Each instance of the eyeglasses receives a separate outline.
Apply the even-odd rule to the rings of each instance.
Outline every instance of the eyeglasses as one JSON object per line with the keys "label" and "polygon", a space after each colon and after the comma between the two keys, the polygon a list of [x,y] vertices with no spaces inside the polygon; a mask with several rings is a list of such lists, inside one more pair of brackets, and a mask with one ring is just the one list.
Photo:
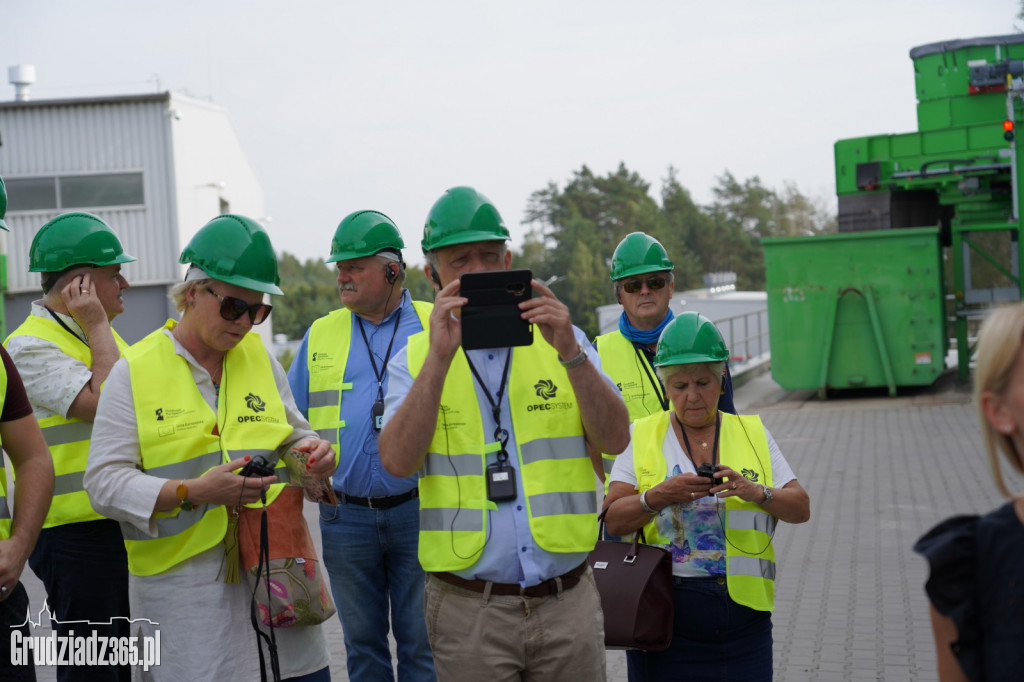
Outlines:
{"label": "eyeglasses", "polygon": [[632,280],[621,284],[621,288],[626,292],[631,294],[640,293],[645,282],[650,291],[656,291],[665,287],[668,280],[663,276],[654,276],[641,280]]}
{"label": "eyeglasses", "polygon": [[268,317],[272,309],[272,305],[263,303],[249,304],[240,298],[219,295],[208,287],[202,287],[209,293],[221,301],[220,314],[225,321],[234,321],[240,318],[243,314],[248,313],[249,319],[252,325],[259,325]]}

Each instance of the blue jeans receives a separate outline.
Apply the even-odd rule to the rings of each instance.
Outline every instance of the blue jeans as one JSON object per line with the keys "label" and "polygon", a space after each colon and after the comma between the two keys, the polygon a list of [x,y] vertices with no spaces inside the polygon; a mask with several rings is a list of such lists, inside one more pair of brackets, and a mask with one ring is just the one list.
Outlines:
{"label": "blue jeans", "polygon": [[773,675],[771,612],[759,611],[737,604],[729,597],[726,585],[714,578],[681,579],[674,578],[675,616],[672,642],[668,650],[657,652],[627,651],[628,682],[663,682],[667,680],[685,679],[689,682],[770,682]]}
{"label": "blue jeans", "polygon": [[[109,625],[87,626],[81,623],[68,624],[68,621],[91,621],[95,623],[106,623],[116,616],[129,618],[128,575],[126,552],[119,525],[114,520],[103,519],[62,525],[43,529],[29,558],[29,565],[42,582],[47,592],[47,602],[55,619],[64,622],[53,627],[59,636],[67,636],[72,629],[76,635],[88,636],[93,630],[100,637],[126,637],[130,635],[128,620],[118,620]],[[112,681],[125,682],[130,679],[130,666],[102,666],[82,667],[58,665],[57,680],[63,682],[71,680],[95,682]],[[37,613],[42,605],[33,605],[33,613]]]}
{"label": "blue jeans", "polygon": [[324,561],[343,630],[349,678],[354,682],[394,680],[388,637],[390,610],[392,631],[397,644],[398,679],[403,682],[434,681],[435,677],[432,655],[425,625],[423,599],[425,577],[418,559],[419,500],[413,499],[386,510],[369,509],[355,504],[320,505],[320,514]]}

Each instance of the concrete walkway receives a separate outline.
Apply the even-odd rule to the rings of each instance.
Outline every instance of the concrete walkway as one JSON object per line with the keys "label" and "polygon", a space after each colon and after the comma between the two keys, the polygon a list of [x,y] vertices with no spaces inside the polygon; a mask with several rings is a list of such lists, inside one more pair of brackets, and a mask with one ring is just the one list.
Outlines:
{"label": "concrete walkway", "polygon": [[[811,498],[812,520],[799,526],[781,524],[774,540],[779,567],[774,622],[775,679],[780,682],[856,681],[921,682],[936,679],[935,655],[923,586],[926,576],[925,562],[911,551],[913,541],[943,518],[959,513],[983,513],[1001,504],[982,454],[979,432],[967,389],[955,384],[950,372],[928,389],[901,392],[895,399],[880,393],[844,394],[819,403],[810,392],[786,393],[764,373],[736,388],[736,404],[743,413],[759,413],[779,444]],[[326,627],[332,647],[332,676],[335,681],[348,680],[340,627],[335,617]],[[627,679],[624,653],[608,652],[609,681],[623,682]],[[24,576],[35,606],[42,604],[42,588],[28,569]],[[54,680],[53,669],[39,669],[39,680]],[[310,528],[318,527],[309,508]]]}

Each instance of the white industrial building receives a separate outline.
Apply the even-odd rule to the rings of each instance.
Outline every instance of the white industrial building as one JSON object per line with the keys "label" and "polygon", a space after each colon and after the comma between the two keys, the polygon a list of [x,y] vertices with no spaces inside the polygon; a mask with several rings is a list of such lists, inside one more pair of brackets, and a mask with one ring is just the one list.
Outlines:
{"label": "white industrial building", "polygon": [[[131,287],[124,295],[126,310],[113,324],[126,341],[133,342],[177,315],[167,297],[168,287],[182,279],[183,267],[177,263],[182,248],[200,227],[217,215],[230,212],[264,220],[263,191],[223,108],[167,91],[156,94],[48,100],[19,99],[0,103],[0,175],[6,183],[9,202],[6,221],[11,231],[3,236],[6,259],[6,285],[4,296],[6,331],[12,330],[27,316],[31,301],[41,296],[39,273],[28,273],[28,253],[34,234],[48,220],[61,213],[80,209],[94,214],[109,224],[137,261],[122,267]],[[270,321],[256,328],[270,341]]]}

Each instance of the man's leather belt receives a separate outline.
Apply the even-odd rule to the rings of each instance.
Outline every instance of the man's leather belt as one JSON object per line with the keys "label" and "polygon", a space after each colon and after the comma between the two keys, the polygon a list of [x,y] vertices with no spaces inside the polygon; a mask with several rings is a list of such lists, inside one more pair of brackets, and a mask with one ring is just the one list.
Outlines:
{"label": "man's leather belt", "polygon": [[418,488],[413,488],[405,493],[393,496],[383,496],[367,498],[351,496],[337,490],[336,493],[339,503],[349,503],[373,509],[388,509],[396,506],[414,498],[418,497]]}
{"label": "man's leather belt", "polygon": [[[494,595],[503,595],[522,596],[534,598],[558,594],[558,586],[556,581],[561,580],[562,591],[570,589],[578,584],[587,567],[587,562],[583,561],[580,565],[556,578],[549,579],[537,585],[523,588],[519,584],[491,583],[490,593]],[[448,572],[435,572],[430,574],[445,582],[474,592],[483,593],[489,581],[473,579],[469,580]]]}

